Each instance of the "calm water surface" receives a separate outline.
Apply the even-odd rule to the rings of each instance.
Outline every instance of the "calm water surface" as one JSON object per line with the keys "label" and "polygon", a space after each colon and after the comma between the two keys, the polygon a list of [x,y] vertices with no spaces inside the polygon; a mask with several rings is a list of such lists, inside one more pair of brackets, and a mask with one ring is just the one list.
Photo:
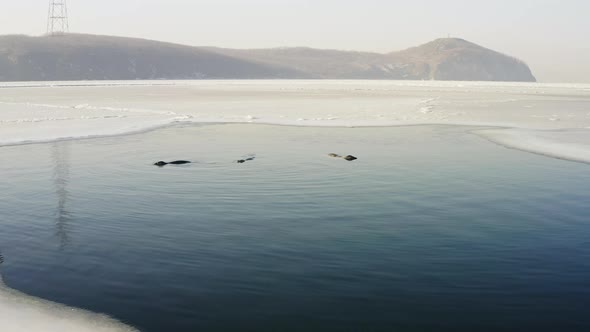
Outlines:
{"label": "calm water surface", "polygon": [[[306,128],[253,125],[211,125],[166,129],[142,135],[0,148],[3,161],[0,165],[0,249],[6,260],[2,268],[7,285],[35,296],[111,315],[147,332],[196,331],[590,331],[590,166],[504,149],[469,133],[462,127],[347,128]],[[157,160],[189,159],[198,163],[160,168],[150,165]],[[356,155],[360,159],[352,162],[326,157],[331,152]],[[258,158],[243,165],[232,162],[253,152]]]}

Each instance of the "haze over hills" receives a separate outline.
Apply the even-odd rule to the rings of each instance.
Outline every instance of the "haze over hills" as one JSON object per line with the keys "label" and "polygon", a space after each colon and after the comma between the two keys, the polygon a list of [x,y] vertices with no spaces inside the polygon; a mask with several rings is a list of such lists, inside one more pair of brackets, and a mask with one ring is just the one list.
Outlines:
{"label": "haze over hills", "polygon": [[48,81],[71,80],[108,80],[175,79],[234,78],[280,78],[298,76],[291,69],[258,63],[216,53],[199,48],[141,39],[92,35],[69,34],[60,36],[31,37],[18,35],[0,36],[0,81]]}
{"label": "haze over hills", "polygon": [[519,60],[485,48],[462,39],[452,38],[445,38],[436,40],[420,46],[401,51],[384,54],[363,52],[324,50],[305,48],[287,48],[248,50],[225,49],[211,48],[211,50],[223,54],[250,60],[289,67],[299,72],[308,73],[316,78],[333,79],[384,79],[407,80],[508,81],[536,81],[527,65]]}
{"label": "haze over hills", "polygon": [[91,35],[68,34],[61,36],[30,37],[17,35],[0,36],[0,81],[106,80],[165,79],[384,79],[407,80],[536,81],[529,68],[524,62],[461,39],[452,38],[438,39],[429,43],[402,51],[383,54],[377,53],[314,49],[305,47],[243,50],[208,47],[194,47],[141,39]]}

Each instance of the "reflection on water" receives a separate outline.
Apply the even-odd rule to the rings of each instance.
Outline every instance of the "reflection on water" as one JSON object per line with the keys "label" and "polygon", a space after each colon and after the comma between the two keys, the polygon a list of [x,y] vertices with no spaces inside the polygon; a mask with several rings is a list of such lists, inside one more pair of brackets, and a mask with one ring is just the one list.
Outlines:
{"label": "reflection on water", "polygon": [[64,249],[70,242],[69,227],[69,223],[72,217],[70,213],[67,209],[67,205],[69,194],[67,187],[69,182],[69,142],[58,142],[52,145],[52,159],[54,167],[52,177],[53,177],[54,189],[57,196],[57,207],[55,215],[55,233],[59,240],[60,249]]}

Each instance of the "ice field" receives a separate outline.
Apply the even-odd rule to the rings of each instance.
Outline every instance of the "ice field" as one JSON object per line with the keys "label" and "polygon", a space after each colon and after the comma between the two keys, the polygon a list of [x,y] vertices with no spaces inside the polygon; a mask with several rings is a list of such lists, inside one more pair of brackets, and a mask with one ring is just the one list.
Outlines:
{"label": "ice field", "polygon": [[590,162],[590,85],[568,84],[405,81],[163,81],[93,82],[1,83],[0,88],[0,146],[69,139],[129,134],[181,123],[253,123],[304,126],[335,126],[348,127],[371,126],[396,126],[426,124],[447,124],[495,127],[475,132],[483,137],[508,147],[575,161]]}

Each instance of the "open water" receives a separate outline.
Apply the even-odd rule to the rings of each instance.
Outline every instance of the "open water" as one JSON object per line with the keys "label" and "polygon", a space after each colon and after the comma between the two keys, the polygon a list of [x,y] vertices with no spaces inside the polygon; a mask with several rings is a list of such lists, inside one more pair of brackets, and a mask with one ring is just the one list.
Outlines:
{"label": "open water", "polygon": [[[590,166],[502,148],[470,133],[471,128],[454,126],[425,126],[390,128],[321,128],[226,124],[169,128],[138,135],[0,148],[0,250],[5,259],[1,270],[7,285],[34,296],[111,315],[146,332],[189,331],[590,331]],[[151,165],[158,160],[192,159],[194,164],[159,168]],[[353,162],[327,157],[327,153],[352,154],[360,158]],[[233,161],[254,154],[256,159],[239,165]]]}

